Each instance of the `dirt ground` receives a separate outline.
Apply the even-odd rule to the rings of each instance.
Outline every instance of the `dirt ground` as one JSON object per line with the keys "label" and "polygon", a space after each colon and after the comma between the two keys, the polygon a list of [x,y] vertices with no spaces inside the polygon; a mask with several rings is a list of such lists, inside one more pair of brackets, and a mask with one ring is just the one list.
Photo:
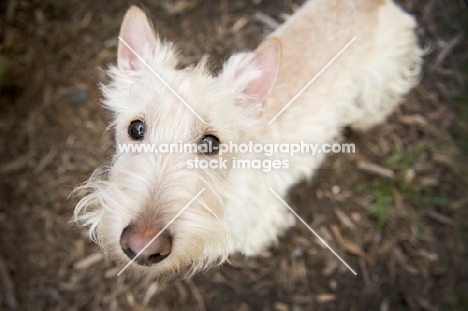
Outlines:
{"label": "dirt ground", "polygon": [[161,36],[177,42],[187,64],[195,62],[206,52],[216,65],[235,51],[254,49],[265,35],[301,4],[302,0],[263,1],[259,0],[212,1],[192,0],[147,0],[137,3],[129,0],[99,1],[84,0],[52,1],[9,0],[0,2],[0,236],[0,310],[308,310],[468,310],[468,41],[468,6],[463,0],[398,0],[420,23],[418,34],[426,52],[423,81],[410,94],[406,102],[386,123],[363,135],[346,130],[339,140],[356,143],[356,153],[330,156],[311,183],[301,183],[291,188],[288,202],[358,273],[355,277],[299,222],[265,256],[247,259],[239,255],[233,256],[230,263],[188,280],[176,280],[165,283],[135,280],[126,275],[115,277],[119,267],[102,254],[98,246],[89,241],[86,232],[70,223],[76,198],[66,200],[73,188],[87,179],[94,169],[109,160],[113,150],[112,132],[105,129],[110,115],[99,106],[99,81],[107,81],[103,69],[115,62],[118,30],[123,15],[130,4],[135,3],[147,10]]}

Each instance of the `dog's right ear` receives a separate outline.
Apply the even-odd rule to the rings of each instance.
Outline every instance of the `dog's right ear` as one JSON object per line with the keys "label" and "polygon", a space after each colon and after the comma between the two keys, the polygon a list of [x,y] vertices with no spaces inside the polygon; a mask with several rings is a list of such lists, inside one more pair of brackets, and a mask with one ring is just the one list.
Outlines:
{"label": "dog's right ear", "polygon": [[236,103],[238,106],[242,107],[246,115],[250,115],[257,119],[262,115],[264,101],[271,91],[275,83],[280,64],[281,56],[281,42],[276,38],[269,38],[260,45],[255,52],[241,53],[231,56],[225,64],[221,78],[226,81],[231,83],[237,92],[242,94],[241,101]]}
{"label": "dog's right ear", "polygon": [[119,38],[117,60],[118,68],[122,70],[136,70],[141,67],[141,63],[136,55],[143,57],[144,51],[153,50],[157,44],[157,39],[145,13],[136,6],[132,6],[125,15],[121,26]]}
{"label": "dog's right ear", "polygon": [[262,73],[261,73],[260,77],[249,83],[249,85],[245,88],[243,92],[250,97],[252,101],[257,102],[263,101],[271,91],[275,83],[278,72],[281,59],[281,42],[276,38],[270,38],[265,41],[256,49],[254,61]]}

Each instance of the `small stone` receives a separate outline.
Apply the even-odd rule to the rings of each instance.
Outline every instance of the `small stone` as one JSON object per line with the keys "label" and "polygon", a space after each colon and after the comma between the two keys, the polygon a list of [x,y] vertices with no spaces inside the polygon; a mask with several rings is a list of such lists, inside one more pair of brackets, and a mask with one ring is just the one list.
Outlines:
{"label": "small stone", "polygon": [[68,97],[69,102],[73,105],[75,106],[79,106],[85,104],[88,98],[88,94],[86,90],[75,90],[77,91],[73,91]]}
{"label": "small stone", "polygon": [[340,187],[338,185],[334,185],[332,188],[332,192],[334,195],[338,195],[340,192]]}
{"label": "small stone", "polygon": [[352,212],[350,216],[351,216],[351,218],[355,223],[359,223],[360,222],[362,218],[360,213],[358,212]]}
{"label": "small stone", "polygon": [[293,256],[297,258],[302,257],[304,252],[302,248],[300,247],[295,247],[292,253]]}

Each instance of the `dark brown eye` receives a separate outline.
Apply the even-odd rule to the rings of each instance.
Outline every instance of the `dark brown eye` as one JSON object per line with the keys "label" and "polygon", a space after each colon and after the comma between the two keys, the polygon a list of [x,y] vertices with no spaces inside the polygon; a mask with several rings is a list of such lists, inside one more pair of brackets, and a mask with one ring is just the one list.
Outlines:
{"label": "dark brown eye", "polygon": [[218,154],[220,141],[219,140],[216,136],[210,135],[205,135],[199,144],[199,150],[202,154],[209,155],[213,155]]}
{"label": "dark brown eye", "polygon": [[145,125],[142,121],[138,120],[135,120],[131,122],[128,129],[128,133],[130,137],[134,140],[139,140],[143,139],[145,130]]}

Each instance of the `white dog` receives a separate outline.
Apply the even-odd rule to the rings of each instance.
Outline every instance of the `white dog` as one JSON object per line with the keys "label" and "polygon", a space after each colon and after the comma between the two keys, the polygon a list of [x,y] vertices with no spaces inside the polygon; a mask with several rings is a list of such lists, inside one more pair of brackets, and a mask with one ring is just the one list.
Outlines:
{"label": "white dog", "polygon": [[[219,76],[211,76],[203,60],[198,66],[176,71],[178,56],[172,44],[161,42],[155,34],[144,13],[136,7],[129,8],[121,26],[117,65],[108,71],[113,82],[103,88],[105,106],[113,112],[117,144],[196,144],[202,147],[233,143],[240,144],[297,144],[304,142],[321,145],[331,143],[342,128],[348,126],[358,129],[366,129],[383,121],[415,83],[421,67],[422,59],[415,32],[416,22],[390,0],[312,0],[307,3],[253,52],[236,54],[227,60]],[[324,153],[292,155],[280,152],[270,155],[229,150],[220,156],[226,163],[217,168],[197,169],[193,167],[194,161],[220,160],[219,149],[206,149],[191,152],[156,153],[117,151],[110,167],[99,169],[81,189],[87,192],[75,208],[76,221],[89,228],[91,237],[119,262],[126,263],[141,252],[131,269],[156,278],[182,272],[193,273],[225,260],[233,251],[251,255],[260,253],[274,242],[283,229],[294,224],[294,217],[268,188],[284,198],[291,184],[310,177],[324,159]],[[262,169],[234,167],[237,160],[262,162]],[[330,65],[286,109],[282,110],[328,63]],[[277,159],[271,170],[265,170],[264,164]],[[168,226],[151,244],[152,238]]]}

